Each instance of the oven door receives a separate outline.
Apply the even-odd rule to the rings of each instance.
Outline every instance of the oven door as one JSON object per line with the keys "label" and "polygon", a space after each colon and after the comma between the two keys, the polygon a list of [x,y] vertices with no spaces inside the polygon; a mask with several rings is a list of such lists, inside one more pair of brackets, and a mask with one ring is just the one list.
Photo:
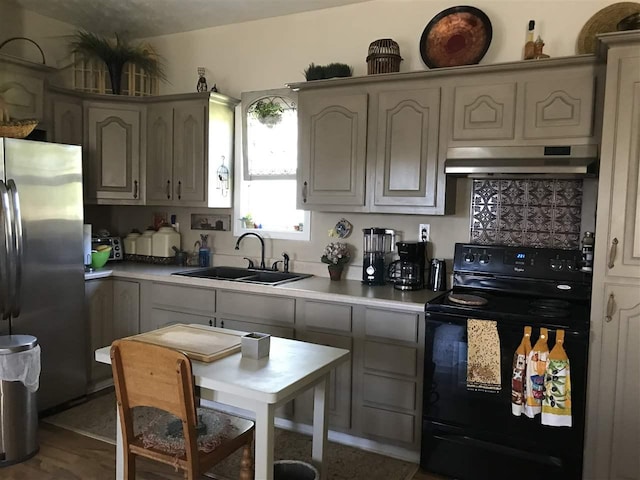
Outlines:
{"label": "oven door", "polygon": [[[572,390],[572,428],[543,426],[539,415],[532,419],[524,415],[514,416],[511,412],[511,383],[513,356],[523,337],[523,322],[498,321],[501,355],[501,372],[502,388],[500,393],[486,393],[466,390],[467,359],[467,317],[439,313],[427,312],[426,321],[425,370],[423,417],[423,439],[421,464],[425,469],[459,478],[497,478],[489,474],[491,464],[503,474],[509,472],[509,465],[521,465],[527,472],[513,470],[517,478],[557,478],[576,478],[580,478],[582,460],[588,339],[588,331],[565,329],[565,347],[570,361]],[[532,344],[537,340],[540,326],[550,329],[549,347],[553,347],[557,325],[546,323],[538,323],[533,326]],[[479,313],[472,318],[492,319],[485,314]],[[488,476],[478,476],[481,471],[486,471]]]}

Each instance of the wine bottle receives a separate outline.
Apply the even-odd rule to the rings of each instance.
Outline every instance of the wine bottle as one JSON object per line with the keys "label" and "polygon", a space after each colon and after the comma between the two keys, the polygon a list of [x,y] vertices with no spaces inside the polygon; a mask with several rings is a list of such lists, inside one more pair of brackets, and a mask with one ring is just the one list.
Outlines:
{"label": "wine bottle", "polygon": [[526,42],[524,46],[524,53],[523,58],[526,60],[534,58],[535,50],[534,36],[535,22],[534,20],[530,20],[528,24],[528,29],[527,33]]}

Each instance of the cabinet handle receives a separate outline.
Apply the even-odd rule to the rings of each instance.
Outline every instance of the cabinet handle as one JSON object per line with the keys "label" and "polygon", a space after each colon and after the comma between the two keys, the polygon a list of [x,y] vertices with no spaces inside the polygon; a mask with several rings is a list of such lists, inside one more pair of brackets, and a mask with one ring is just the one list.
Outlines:
{"label": "cabinet handle", "polygon": [[171,184],[170,180],[167,180],[166,192],[167,198],[168,199],[170,199],[171,193],[171,188],[170,184]]}
{"label": "cabinet handle", "polygon": [[611,322],[614,311],[615,305],[615,300],[614,295],[612,292],[609,296],[606,309],[606,316],[605,318],[606,322]]}
{"label": "cabinet handle", "polygon": [[133,195],[134,199],[137,199],[138,197],[138,182],[136,179],[134,182],[134,190]]}
{"label": "cabinet handle", "polygon": [[306,203],[307,201],[307,187],[308,185],[306,181],[303,184],[302,195],[303,199],[303,203]]}
{"label": "cabinet handle", "polygon": [[181,181],[178,181],[178,198],[180,201],[181,197]]}
{"label": "cabinet handle", "polygon": [[608,267],[610,269],[614,268],[614,261],[616,256],[617,250],[618,240],[617,238],[613,238],[610,249]]}

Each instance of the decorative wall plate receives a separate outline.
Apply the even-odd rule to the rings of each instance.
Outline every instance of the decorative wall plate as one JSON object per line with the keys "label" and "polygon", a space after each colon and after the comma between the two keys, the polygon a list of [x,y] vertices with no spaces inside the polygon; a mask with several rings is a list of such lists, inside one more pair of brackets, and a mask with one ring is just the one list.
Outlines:
{"label": "decorative wall plate", "polygon": [[456,6],[444,10],[435,16],[428,24],[424,30],[420,40],[419,49],[423,61],[429,68],[448,67],[475,64],[479,62],[488,50],[492,37],[492,25],[486,14],[477,8],[469,6]]}

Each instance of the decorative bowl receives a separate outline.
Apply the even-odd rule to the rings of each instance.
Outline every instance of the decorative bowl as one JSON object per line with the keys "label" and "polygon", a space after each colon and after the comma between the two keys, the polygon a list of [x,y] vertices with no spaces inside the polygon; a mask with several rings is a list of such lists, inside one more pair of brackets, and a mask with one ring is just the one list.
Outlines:
{"label": "decorative bowl", "polygon": [[109,248],[99,251],[92,251],[91,256],[91,267],[94,269],[102,268],[106,263],[109,257],[111,250],[110,246]]}

